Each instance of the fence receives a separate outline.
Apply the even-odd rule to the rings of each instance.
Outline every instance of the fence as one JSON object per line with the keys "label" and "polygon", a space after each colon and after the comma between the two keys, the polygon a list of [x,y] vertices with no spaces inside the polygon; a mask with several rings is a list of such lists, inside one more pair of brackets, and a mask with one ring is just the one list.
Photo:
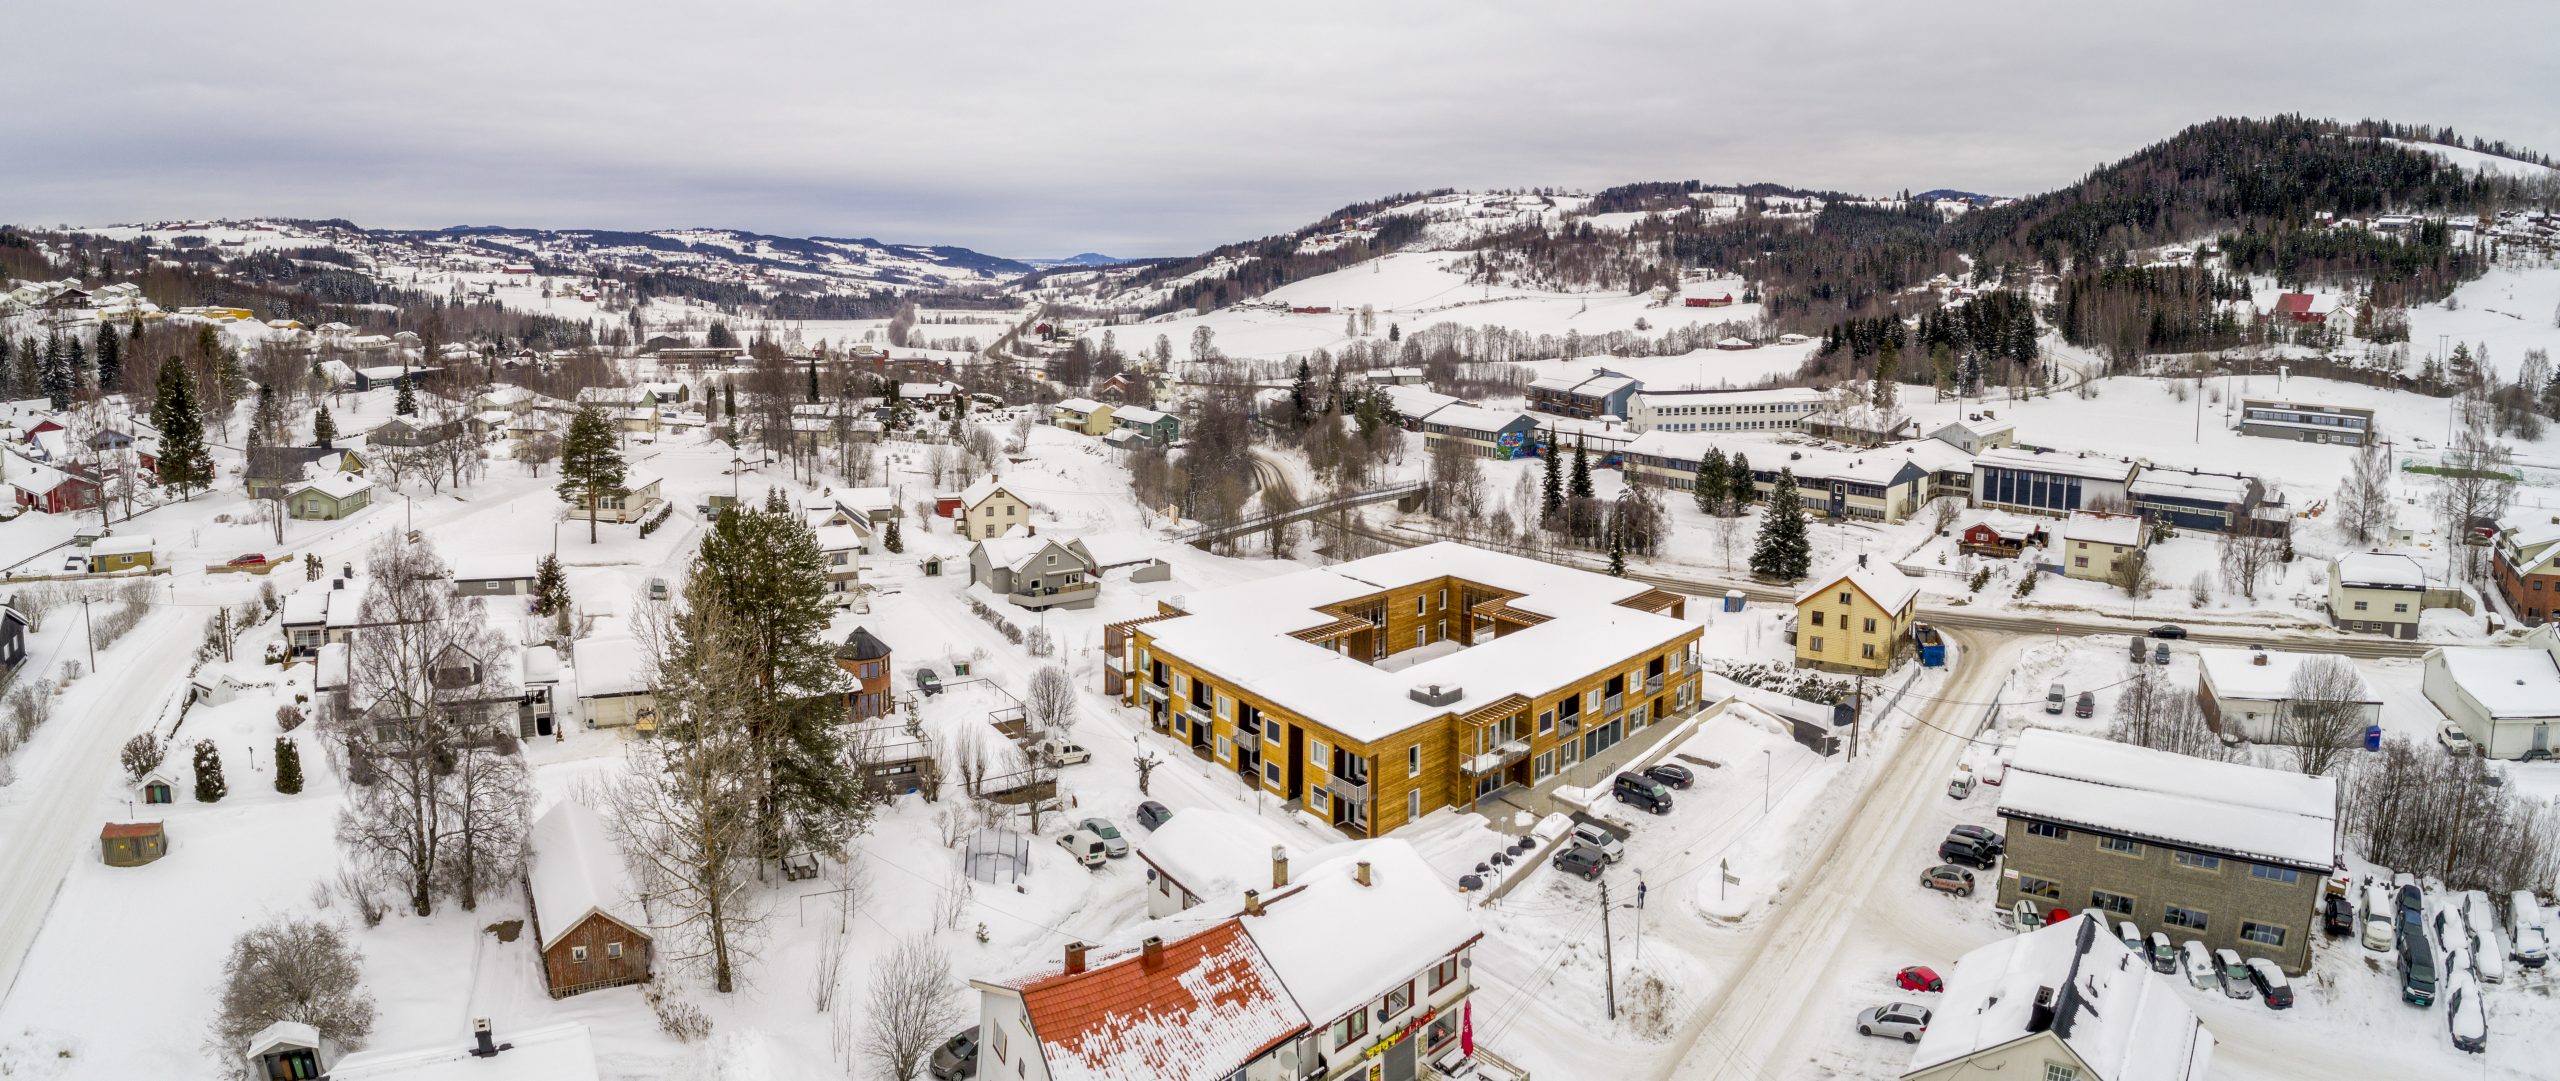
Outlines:
{"label": "fence", "polygon": [[1261,515],[1223,526],[1202,526],[1174,538],[1179,542],[1202,547],[1218,541],[1246,535],[1293,522],[1305,520],[1333,511],[1394,500],[1425,498],[1430,486],[1428,481],[1410,481],[1333,498],[1290,510]]}

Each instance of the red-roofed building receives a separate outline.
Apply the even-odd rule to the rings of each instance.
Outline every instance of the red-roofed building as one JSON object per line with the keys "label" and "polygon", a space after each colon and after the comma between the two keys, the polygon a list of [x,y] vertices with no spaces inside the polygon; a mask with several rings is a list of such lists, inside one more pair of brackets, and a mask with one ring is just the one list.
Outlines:
{"label": "red-roofed building", "polygon": [[2325,323],[2326,314],[2314,310],[2314,298],[2308,293],[2284,293],[2276,300],[2275,315],[2299,323]]}
{"label": "red-roofed building", "polygon": [[1303,1071],[1282,1068],[1284,1054],[1293,1066],[1310,1026],[1272,967],[1235,917],[1169,943],[1151,936],[1140,949],[1089,964],[1085,945],[1069,944],[1062,969],[1006,982],[972,981],[981,992],[979,1075],[1035,1081],[1222,1081],[1234,1077],[1300,1077]]}

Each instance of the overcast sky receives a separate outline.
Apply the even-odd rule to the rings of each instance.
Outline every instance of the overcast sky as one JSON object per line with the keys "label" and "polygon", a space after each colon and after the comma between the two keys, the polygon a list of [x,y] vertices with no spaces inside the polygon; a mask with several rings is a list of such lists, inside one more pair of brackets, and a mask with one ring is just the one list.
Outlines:
{"label": "overcast sky", "polygon": [[236,0],[221,4],[12,4],[0,74],[0,221],[49,225],[218,216],[344,217],[369,226],[715,227],[960,245],[1009,256],[1178,254],[1294,228],[1348,202],[1432,187],[1599,186],[1648,178],[1777,183],[1868,192],[1949,187],[2009,195],[2049,189],[2203,118],[2285,112],[2437,124],[2560,153],[2560,33],[2542,0],[2434,5],[2157,0],[2140,3],[1513,2],[1509,0],[1219,3],[954,1],[745,3],[730,0],[393,4]]}

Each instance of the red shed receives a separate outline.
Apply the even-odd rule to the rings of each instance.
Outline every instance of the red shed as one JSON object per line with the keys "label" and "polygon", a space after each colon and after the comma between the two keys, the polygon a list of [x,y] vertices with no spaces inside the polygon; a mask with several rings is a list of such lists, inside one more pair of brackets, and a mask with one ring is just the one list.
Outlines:
{"label": "red shed", "polygon": [[1289,309],[1292,314],[1330,314],[1333,309],[1329,306],[1319,305],[1311,305],[1307,306],[1294,306]]}
{"label": "red shed", "polygon": [[962,510],[961,496],[956,493],[935,493],[934,498],[934,513],[941,517],[953,517]]}
{"label": "red shed", "polygon": [[1686,307],[1709,308],[1728,306],[1735,302],[1730,292],[1713,296],[1687,297],[1684,301]]}

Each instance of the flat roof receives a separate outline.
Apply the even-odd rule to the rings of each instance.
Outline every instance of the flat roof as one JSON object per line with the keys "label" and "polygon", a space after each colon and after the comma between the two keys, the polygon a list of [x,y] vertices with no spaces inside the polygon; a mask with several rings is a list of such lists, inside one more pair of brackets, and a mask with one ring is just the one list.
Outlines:
{"label": "flat roof", "polygon": [[[2201,671],[2218,697],[2276,701],[2291,699],[2294,675],[2314,657],[2331,655],[2206,646],[2197,651]],[[2346,662],[2355,674],[2355,702],[2377,704],[2381,701],[2350,662]]]}
{"label": "flat roof", "polygon": [[[1697,632],[1698,623],[1617,605],[1650,589],[1641,583],[1449,542],[1442,542],[1190,595],[1185,614],[1149,624],[1140,630],[1158,649],[1204,670],[1215,683],[1227,683],[1360,742],[1372,742],[1439,716],[1467,712],[1514,693],[1535,698]],[[1510,606],[1548,617],[1547,622],[1391,671],[1289,636],[1291,632],[1332,622],[1339,617],[1318,609],[1448,577],[1511,593]],[[1445,705],[1425,705],[1407,692],[1435,684],[1459,697]],[[1466,635],[1471,618],[1453,596],[1446,617],[1454,640]]]}
{"label": "flat roof", "polygon": [[2134,464],[2128,461],[2100,456],[2085,456],[2059,452],[2041,452],[2016,448],[2001,447],[1984,449],[1975,459],[1976,468],[1996,467],[2125,482],[2134,474]]}
{"label": "flat roof", "polygon": [[2047,729],[2025,731],[2011,757],[1998,808],[2002,817],[2026,817],[2229,854],[2258,861],[2326,871],[2334,864],[2337,785],[2333,778],[2203,759]]}
{"label": "flat roof", "polygon": [[2529,646],[2446,646],[2433,651],[2429,661],[2439,663],[2456,685],[2494,719],[2560,716],[2560,666],[2546,650]]}

